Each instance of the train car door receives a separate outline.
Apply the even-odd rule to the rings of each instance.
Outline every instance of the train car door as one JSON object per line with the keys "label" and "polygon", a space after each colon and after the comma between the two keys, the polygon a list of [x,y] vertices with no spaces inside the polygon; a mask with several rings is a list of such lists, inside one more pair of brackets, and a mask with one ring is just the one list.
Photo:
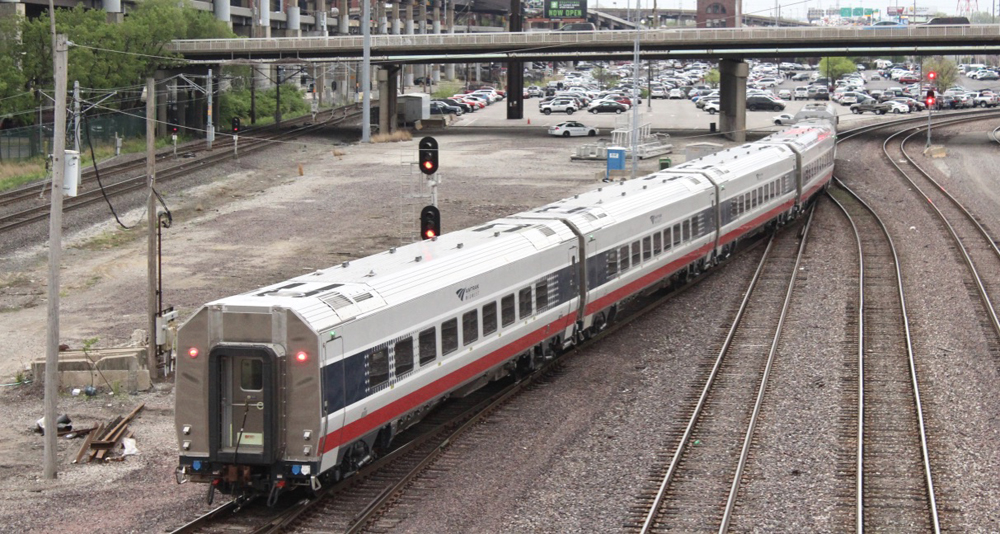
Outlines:
{"label": "train car door", "polygon": [[[329,341],[325,345],[325,356],[322,370],[323,412],[324,425],[323,434],[323,442],[319,445],[322,452],[331,451],[341,443],[341,436],[346,414],[345,405],[345,394],[346,390],[343,355],[344,351],[343,337],[338,337]],[[320,470],[324,471],[334,465],[337,461],[336,454],[328,458],[324,453]]]}
{"label": "train car door", "polygon": [[217,371],[218,395],[214,401],[217,436],[213,441],[213,451],[218,461],[246,464],[269,463],[273,460],[274,442],[276,436],[274,427],[276,358],[271,350],[256,348],[213,349],[213,371]]}

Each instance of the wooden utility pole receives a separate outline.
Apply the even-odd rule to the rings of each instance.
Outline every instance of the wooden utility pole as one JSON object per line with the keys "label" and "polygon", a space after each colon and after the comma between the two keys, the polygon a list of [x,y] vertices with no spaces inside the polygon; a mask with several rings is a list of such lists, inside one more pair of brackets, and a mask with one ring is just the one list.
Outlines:
{"label": "wooden utility pole", "polygon": [[48,293],[48,322],[44,393],[44,425],[45,429],[44,452],[44,478],[54,480],[57,476],[57,406],[59,379],[58,373],[60,280],[59,275],[61,256],[62,220],[67,108],[66,97],[68,86],[68,47],[66,35],[60,34],[55,36],[54,50],[55,110],[53,133],[53,163],[50,222]]}
{"label": "wooden utility pole", "polygon": [[158,220],[156,212],[156,200],[154,192],[155,182],[155,78],[147,78],[146,123],[146,129],[147,141],[146,145],[147,157],[146,168],[148,179],[147,218],[148,233],[147,244],[147,264],[148,294],[147,307],[149,320],[148,324],[147,347],[147,365],[151,380],[155,378],[158,367],[158,363],[156,339],[156,327],[158,312],[157,286],[156,235],[158,228]]}

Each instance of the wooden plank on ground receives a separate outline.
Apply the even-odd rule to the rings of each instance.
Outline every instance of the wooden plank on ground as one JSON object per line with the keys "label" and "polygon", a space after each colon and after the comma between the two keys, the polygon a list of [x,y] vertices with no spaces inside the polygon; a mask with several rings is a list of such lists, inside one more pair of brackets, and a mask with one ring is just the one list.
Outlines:
{"label": "wooden plank on ground", "polygon": [[98,434],[103,431],[103,425],[99,425],[96,429],[88,434],[77,455],[73,463],[80,463],[85,454],[90,450],[90,443],[94,440],[94,436]]}

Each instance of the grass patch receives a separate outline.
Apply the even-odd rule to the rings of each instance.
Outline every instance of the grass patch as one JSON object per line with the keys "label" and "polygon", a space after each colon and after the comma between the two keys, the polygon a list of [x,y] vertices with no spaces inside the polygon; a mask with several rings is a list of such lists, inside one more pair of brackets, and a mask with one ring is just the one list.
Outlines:
{"label": "grass patch", "polygon": [[443,98],[447,98],[464,91],[465,83],[458,81],[445,81],[443,80],[438,83],[437,88],[432,94],[432,98],[438,99]]}
{"label": "grass patch", "polygon": [[0,191],[4,191],[16,188],[26,184],[42,180],[46,177],[45,163],[43,158],[39,157],[28,160],[9,162],[6,161],[0,165]]}
{"label": "grass patch", "polygon": [[100,235],[90,239],[74,248],[90,250],[107,250],[112,249],[132,241],[138,236],[145,236],[145,230],[139,228],[139,231],[135,228],[128,230],[118,228],[104,232]]}
{"label": "grass patch", "polygon": [[387,134],[378,134],[371,137],[371,141],[374,143],[381,143],[407,141],[412,140],[412,136],[410,132],[406,130],[396,130],[398,131]]}

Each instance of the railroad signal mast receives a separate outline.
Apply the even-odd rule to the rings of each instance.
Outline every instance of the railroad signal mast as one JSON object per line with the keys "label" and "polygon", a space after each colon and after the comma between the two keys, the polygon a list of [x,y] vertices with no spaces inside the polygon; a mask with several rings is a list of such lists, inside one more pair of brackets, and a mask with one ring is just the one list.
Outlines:
{"label": "railroad signal mast", "polygon": [[927,76],[928,80],[932,85],[928,90],[925,102],[927,107],[928,115],[928,120],[927,135],[926,148],[931,147],[931,117],[934,106],[935,108],[936,101],[935,90],[933,86],[936,81],[937,76],[935,71],[928,71]]}
{"label": "railroad signal mast", "polygon": [[431,190],[431,205],[424,207],[420,214],[421,234],[421,239],[431,239],[437,237],[441,233],[440,213],[437,207],[437,187],[440,182],[437,172],[439,164],[439,156],[438,143],[434,137],[423,137],[418,144],[418,165],[421,172],[425,175]]}

